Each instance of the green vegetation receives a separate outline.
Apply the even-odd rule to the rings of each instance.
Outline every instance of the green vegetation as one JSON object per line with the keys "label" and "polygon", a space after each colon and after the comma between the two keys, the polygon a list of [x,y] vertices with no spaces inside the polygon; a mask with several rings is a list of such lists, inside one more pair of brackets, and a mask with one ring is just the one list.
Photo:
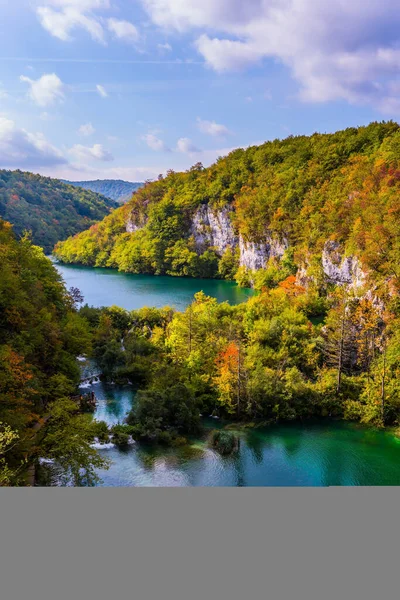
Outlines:
{"label": "green vegetation", "polygon": [[82,181],[77,182],[62,180],[66,183],[75,187],[78,187],[95,192],[115,201],[121,203],[128,201],[131,197],[133,193],[143,186],[143,182],[129,182],[121,180],[104,180]]}
{"label": "green vegetation", "polygon": [[80,376],[80,370],[76,360],[76,355],[90,351],[91,337],[87,321],[77,313],[72,296],[66,290],[58,273],[39,247],[33,246],[27,238],[17,241],[13,234],[11,225],[0,219],[0,479],[0,485],[23,485],[25,481],[26,467],[41,457],[57,461],[66,477],[76,483],[92,484],[96,479],[95,469],[105,463],[91,446],[94,434],[89,415],[81,414],[78,403],[73,399]]}
{"label": "green vegetation", "polygon": [[210,446],[214,448],[223,455],[227,455],[231,454],[238,449],[239,438],[231,432],[227,430],[213,430],[209,436],[209,440]]}
{"label": "green vegetation", "polygon": [[0,170],[0,217],[13,224],[15,233],[20,237],[26,231],[31,232],[33,243],[44,248],[46,253],[51,253],[55,243],[87,228],[107,215],[117,204],[113,201],[92,192],[81,189],[77,189],[58,180],[40,176],[25,172]]}
{"label": "green vegetation", "polygon": [[[365,270],[376,283],[391,277],[396,286],[398,281],[399,245],[400,129],[396,123],[371,123],[368,127],[350,128],[336,133],[292,137],[234,151],[207,169],[198,164],[185,173],[170,172],[168,176],[147,184],[134,195],[131,201],[88,230],[57,245],[55,253],[62,261],[89,265],[114,267],[122,271],[137,273],[166,274],[179,276],[235,278],[242,285],[254,284],[258,289],[275,287],[300,267],[304,268],[319,286],[324,285],[321,275],[321,254],[327,241],[337,242],[343,254],[356,256]],[[217,248],[211,247],[200,248],[191,234],[194,213],[203,205],[208,205],[214,212],[224,208],[231,209],[232,225],[236,234],[246,241],[265,244],[272,239],[287,246],[283,259],[271,258],[265,269],[255,274],[239,266],[237,248],[230,248],[221,256]]]}
{"label": "green vegetation", "polygon": [[[339,287],[328,297],[315,299],[315,292],[289,286],[285,282],[274,289],[264,291],[240,305],[231,306],[199,293],[184,313],[174,312],[170,309],[145,309],[129,312],[117,307],[98,309],[83,307],[81,312],[90,324],[94,339],[93,356],[107,356],[105,374],[107,379],[122,383],[131,383],[138,389],[134,407],[127,420],[134,438],[171,443],[185,435],[196,434],[201,426],[200,415],[214,415],[243,422],[272,422],[327,417],[353,420],[379,427],[400,425],[400,334],[400,306],[395,298],[387,300],[387,309],[383,311],[367,298],[360,298]],[[323,323],[312,324],[310,318],[321,304],[325,307]]]}

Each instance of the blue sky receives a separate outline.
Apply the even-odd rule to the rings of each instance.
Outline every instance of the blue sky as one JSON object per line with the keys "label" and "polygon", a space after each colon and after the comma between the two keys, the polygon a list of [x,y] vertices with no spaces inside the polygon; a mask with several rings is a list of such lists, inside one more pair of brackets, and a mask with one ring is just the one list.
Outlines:
{"label": "blue sky", "polygon": [[169,169],[186,169],[199,160],[207,165],[234,148],[294,134],[334,131],[348,126],[365,124],[373,120],[400,118],[400,18],[396,0],[343,1],[339,0],[201,0],[103,0],[0,0],[0,168],[18,168],[69,179],[118,178],[136,181],[155,177]]}

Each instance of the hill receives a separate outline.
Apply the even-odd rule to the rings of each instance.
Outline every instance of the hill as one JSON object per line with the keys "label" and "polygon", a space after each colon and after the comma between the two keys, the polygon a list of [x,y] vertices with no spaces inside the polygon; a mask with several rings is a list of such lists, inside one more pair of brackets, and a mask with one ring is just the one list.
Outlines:
{"label": "hill", "polygon": [[117,204],[113,201],[100,195],[84,189],[77,189],[58,180],[18,170],[14,171],[0,170],[0,217],[12,223],[16,234],[20,237],[26,229],[31,232],[33,243],[43,247],[46,252],[50,252],[57,242],[86,229],[107,215]]}
{"label": "hill", "polygon": [[98,193],[119,203],[123,203],[130,199],[133,193],[143,186],[143,182],[129,182],[121,180],[96,180],[92,181],[79,181],[81,182],[66,181],[64,182],[76,187],[80,187]]}
{"label": "hill", "polygon": [[274,287],[293,274],[302,286],[315,285],[321,290],[332,284],[375,285],[384,282],[399,288],[400,240],[400,128],[396,122],[383,122],[330,134],[290,137],[235,151],[206,169],[199,163],[184,173],[171,172],[163,179],[147,184],[126,204],[86,231],[57,245],[56,256],[65,262],[114,267],[127,272],[235,279],[242,285],[252,285],[257,288]]}

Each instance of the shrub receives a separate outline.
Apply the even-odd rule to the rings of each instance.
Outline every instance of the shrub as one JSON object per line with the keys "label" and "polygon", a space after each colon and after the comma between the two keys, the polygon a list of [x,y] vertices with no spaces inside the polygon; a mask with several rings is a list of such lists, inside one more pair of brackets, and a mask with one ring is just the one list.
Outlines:
{"label": "shrub", "polygon": [[210,435],[209,442],[211,447],[217,450],[220,454],[225,455],[231,454],[238,449],[239,443],[239,438],[235,434],[230,431],[222,430],[213,430]]}

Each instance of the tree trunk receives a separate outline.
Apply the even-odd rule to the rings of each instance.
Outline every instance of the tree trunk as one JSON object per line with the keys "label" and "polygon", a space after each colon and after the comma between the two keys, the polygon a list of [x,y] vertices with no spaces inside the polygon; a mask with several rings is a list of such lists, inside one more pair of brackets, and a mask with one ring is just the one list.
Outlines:
{"label": "tree trunk", "polygon": [[341,385],[341,381],[343,365],[343,358],[344,342],[345,322],[345,318],[343,314],[343,319],[342,319],[340,339],[339,345],[338,366],[337,385],[337,389],[336,390],[338,394],[340,391]]}
{"label": "tree trunk", "polygon": [[192,348],[192,305],[190,305],[189,310],[189,355],[190,355]]}
{"label": "tree trunk", "polygon": [[240,342],[238,345],[238,379],[237,406],[237,413],[238,417],[240,413],[240,374],[241,364],[240,357],[241,359],[240,350]]}
{"label": "tree trunk", "polygon": [[384,347],[383,358],[383,366],[381,382],[381,410],[382,422],[384,426],[385,424],[384,410],[385,408],[385,390],[386,368],[386,343]]}

